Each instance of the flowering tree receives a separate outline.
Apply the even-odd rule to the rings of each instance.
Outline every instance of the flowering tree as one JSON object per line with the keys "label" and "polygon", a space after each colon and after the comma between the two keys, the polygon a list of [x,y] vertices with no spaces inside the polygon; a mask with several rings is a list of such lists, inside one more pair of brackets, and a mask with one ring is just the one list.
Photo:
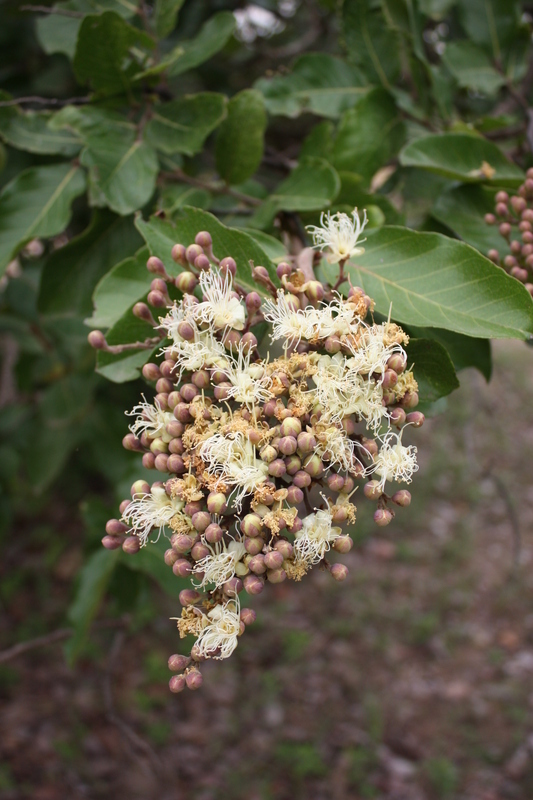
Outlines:
{"label": "flowering tree", "polygon": [[[287,578],[299,580],[318,563],[342,581],[347,569],[329,556],[350,550],[355,488],[376,504],[375,523],[385,525],[411,498],[404,486],[417,468],[414,446],[402,440],[458,386],[457,371],[471,365],[490,377],[490,338],[529,338],[533,329],[530,143],[528,134],[530,31],[519,2],[374,2],[346,0],[337,14],[324,2],[240,7],[162,0],[150,5],[70,0],[52,7],[35,21],[42,75],[33,74],[23,95],[15,70],[0,100],[0,134],[8,157],[0,203],[0,256],[6,324],[22,362],[39,365],[19,380],[36,399],[29,417],[13,427],[13,451],[31,453],[22,474],[42,491],[60,474],[76,445],[92,455],[89,467],[118,485],[130,484],[134,454],[118,455],[111,444],[125,433],[121,407],[133,408],[124,448],[142,454],[142,467],[118,518],[108,521],[103,550],[89,554],[70,615],[76,631],[68,649],[75,657],[116,566],[148,573],[182,603],[179,632],[197,637],[190,656],[172,656],[172,690],[199,687],[201,659],[228,657],[254,615],[239,599]],[[11,31],[33,53],[37,48],[22,9],[10,19]],[[121,386],[142,376],[151,388]],[[97,357],[96,380],[84,322]]]}

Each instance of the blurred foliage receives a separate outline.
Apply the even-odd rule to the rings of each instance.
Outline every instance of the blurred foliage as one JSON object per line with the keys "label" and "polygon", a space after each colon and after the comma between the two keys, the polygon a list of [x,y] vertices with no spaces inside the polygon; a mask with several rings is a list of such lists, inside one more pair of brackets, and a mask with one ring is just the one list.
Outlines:
{"label": "blurred foliage", "polygon": [[[350,273],[376,300],[378,313],[392,315],[413,333],[413,356],[428,407],[458,386],[455,371],[471,365],[490,376],[490,337],[528,337],[533,329],[533,305],[525,288],[484,257],[498,233],[482,222],[498,187],[517,188],[533,161],[529,113],[532,91],[530,5],[513,0],[328,0],[266,0],[255,5],[214,0],[69,0],[45,7],[2,2],[0,143],[0,346],[2,350],[0,496],[2,537],[14,522],[24,528],[39,514],[90,555],[80,573],[78,593],[68,615],[77,632],[69,644],[70,657],[82,647],[89,625],[112,576],[134,566],[96,549],[108,508],[127,495],[136,458],[119,447],[126,427],[122,409],[133,406],[141,388],[134,381],[149,353],[142,351],[116,358],[100,353],[96,375],[85,322],[96,308],[88,324],[107,329],[108,342],[136,341],[145,329],[128,316],[133,304],[147,295],[151,276],[143,268],[148,253],[158,255],[175,274],[177,267],[169,258],[170,246],[178,239],[189,245],[198,229],[209,228],[217,245],[238,259],[241,284],[249,280],[248,258],[272,270],[287,249],[309,243],[303,226],[318,223],[321,210],[350,212],[354,206],[367,207],[370,221],[367,251]],[[165,574],[148,554],[133,565],[176,595]],[[451,783],[434,764],[428,771],[429,781]],[[301,752],[302,775],[313,753]],[[66,525],[57,507],[70,509]]]}

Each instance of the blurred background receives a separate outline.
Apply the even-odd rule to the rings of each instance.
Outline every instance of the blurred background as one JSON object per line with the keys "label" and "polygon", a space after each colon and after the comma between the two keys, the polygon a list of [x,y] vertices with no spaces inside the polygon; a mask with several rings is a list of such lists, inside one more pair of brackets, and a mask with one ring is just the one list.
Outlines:
{"label": "blurred background", "polygon": [[[179,614],[176,586],[168,586],[167,568],[121,563],[109,574],[81,572],[99,550],[105,524],[138,475],[138,459],[120,446],[128,424],[123,412],[137,402],[143,383],[112,384],[94,373],[95,354],[86,343],[89,296],[70,314],[44,314],[38,302],[42,273],[54,252],[86,228],[90,214],[85,198],[77,199],[67,231],[49,244],[33,239],[10,265],[0,284],[0,581],[0,694],[0,798],[43,800],[120,797],[267,800],[277,798],[427,800],[530,800],[533,795],[533,485],[533,350],[521,342],[494,342],[492,381],[471,368],[460,372],[461,386],[417,434],[420,468],[412,487],[413,503],[386,529],[377,529],[363,503],[353,533],[355,546],[345,561],[351,573],[342,586],[316,568],[302,584],[278,585],[250,602],[259,615],[230,661],[206,666],[202,691],[174,696],[168,692],[168,656],[181,648],[172,618]],[[180,93],[208,90],[234,94],[274,69],[283,75],[292,58],[309,51],[349,54],[341,3],[286,0],[256,4],[186,0],[174,42],[190,39],[214,12],[234,11],[237,32],[216,57],[181,77]],[[11,95],[64,100],[81,92],[65,52],[55,50],[38,20],[53,16],[19,2],[0,3],[0,84]],[[532,165],[524,111],[504,82],[484,93],[448,72],[453,100],[450,129],[494,117],[506,132],[508,150],[526,167]],[[384,176],[385,211],[410,226],[453,234],[433,208],[447,182],[441,177],[398,165],[393,177]],[[449,37],[470,35],[462,3],[451,0],[420,0],[426,23],[424,42],[438,61]],[[307,115],[275,118],[269,130],[263,168],[280,171],[280,157],[294,159],[316,120]],[[55,162],[52,156],[27,152],[5,141],[0,151],[2,188],[24,168]],[[519,25],[524,78],[528,74],[529,4],[491,1],[496,18],[512,6]],[[408,133],[420,125],[405,111]],[[80,15],[79,0],[61,6]],[[380,2],[368,2],[369,12],[379,11]]]}

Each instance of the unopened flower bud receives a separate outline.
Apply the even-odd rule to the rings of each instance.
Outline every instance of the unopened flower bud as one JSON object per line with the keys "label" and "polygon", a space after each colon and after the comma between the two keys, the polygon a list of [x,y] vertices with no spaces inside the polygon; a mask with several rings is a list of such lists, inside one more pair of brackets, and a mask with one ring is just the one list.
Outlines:
{"label": "unopened flower bud", "polygon": [[[240,614],[240,618],[243,623],[247,626],[254,623],[256,619],[256,613],[253,609],[249,608],[242,608]],[[246,590],[246,585],[245,588]]]}
{"label": "unopened flower bud", "polygon": [[285,458],[285,462],[287,474],[294,476],[301,468],[301,460],[298,456],[295,455]]}
{"label": "unopened flower bud", "polygon": [[391,410],[390,415],[391,424],[395,425],[397,427],[401,427],[406,421],[406,413],[403,408],[398,408],[398,407]]}
{"label": "unopened flower bud", "polygon": [[[177,276],[174,281],[176,288],[183,293],[192,293],[198,284],[198,280],[192,272],[188,271],[184,271]],[[178,330],[179,333],[179,327]]]}
{"label": "unopened flower bud", "polygon": [[311,475],[307,471],[303,470],[298,470],[293,477],[293,485],[301,489],[308,487],[312,481]]}
{"label": "unopened flower bud", "polygon": [[237,349],[239,344],[241,340],[241,334],[237,331],[232,329],[227,331],[224,335],[222,339],[224,346],[228,349]]}
{"label": "unopened flower bud", "polygon": [[299,452],[303,454],[309,453],[314,451],[317,445],[315,437],[311,433],[303,432],[298,435],[297,440],[297,444]]}
{"label": "unopened flower bud", "polygon": [[171,538],[171,543],[172,549],[181,554],[189,552],[192,546],[193,541],[190,536],[183,534],[173,534]]}
{"label": "unopened flower bud", "polygon": [[251,572],[258,575],[264,574],[266,572],[265,557],[263,554],[259,553],[251,558],[248,562],[248,567]]}
{"label": "unopened flower bud", "polygon": [[407,362],[405,356],[398,353],[394,353],[388,360],[387,364],[387,368],[393,370],[396,374],[400,374],[405,370]]}
{"label": "unopened flower bud", "polygon": [[276,568],[278,569],[268,570],[266,575],[267,579],[270,583],[277,584],[283,582],[287,576],[285,570],[282,568]]}
{"label": "unopened flower bud", "polygon": [[329,489],[334,492],[340,492],[344,485],[344,479],[342,476],[335,473],[330,473],[327,479],[327,484]]}
{"label": "unopened flower bud", "polygon": [[88,335],[87,339],[91,347],[97,350],[103,350],[107,348],[107,343],[104,335],[101,331],[93,330]]}
{"label": "unopened flower bud", "polygon": [[309,455],[303,463],[303,469],[313,478],[318,478],[323,474],[324,468],[323,464],[319,456],[315,455]]}
{"label": "unopened flower bud", "polygon": [[[275,550],[282,555],[284,561],[292,558],[294,553],[294,549],[292,544],[286,540],[282,539],[278,539],[275,544],[274,547]],[[291,532],[295,532],[292,529],[291,527]]]}
{"label": "unopened flower bud", "polygon": [[279,452],[286,456],[292,455],[296,452],[297,446],[297,440],[294,436],[286,435],[281,438],[278,445]]}
{"label": "unopened flower bud", "polygon": [[211,492],[208,496],[207,500],[207,504],[208,510],[210,514],[223,514],[227,509],[227,500],[226,495],[221,492]]}
{"label": "unopened flower bud", "polygon": [[204,511],[200,511],[192,515],[192,523],[195,529],[201,533],[211,524],[212,520],[211,515]]}
{"label": "unopened flower bud", "polygon": [[235,278],[237,267],[235,260],[231,257],[226,257],[220,261],[220,270],[224,275],[227,271]]}
{"label": "unopened flower bud", "polygon": [[293,270],[291,265],[286,262],[281,262],[277,265],[276,270],[277,275],[280,279],[284,276],[289,276]]}
{"label": "unopened flower bud", "polygon": [[230,597],[234,597],[243,590],[243,582],[240,578],[234,577],[229,580],[223,585],[223,591],[226,595]]}
{"label": "unopened flower bud", "polygon": [[495,215],[491,213],[487,213],[484,217],[485,223],[489,225],[493,225],[496,223],[496,219]]}
{"label": "unopened flower bud", "polygon": [[508,193],[502,190],[498,191],[495,197],[495,202],[498,203],[506,203],[509,201],[509,197]]}
{"label": "unopened flower bud", "polygon": [[278,454],[277,450],[271,445],[267,445],[261,449],[259,454],[262,461],[268,464],[272,462],[277,458]]}
{"label": "unopened flower bud", "polygon": [[189,263],[194,265],[195,261],[199,256],[204,254],[202,247],[196,244],[194,244],[187,247],[185,253],[186,258]]}
{"label": "unopened flower bud", "polygon": [[142,450],[142,445],[140,441],[133,433],[128,433],[122,440],[122,445],[125,449],[129,451],[136,452]]}
{"label": "unopened flower bud", "polygon": [[511,231],[511,225],[508,223],[501,223],[499,226],[499,231],[501,235],[505,238],[506,238],[510,235]]}
{"label": "unopened flower bud", "polygon": [[186,678],[184,674],[172,676],[169,681],[169,688],[172,693],[179,693],[185,689],[186,683]]}
{"label": "unopened flower bud", "polygon": [[306,288],[305,293],[309,299],[313,302],[319,302],[323,300],[325,292],[323,284],[318,281],[308,281]]}
{"label": "unopened flower bud", "polygon": [[181,558],[177,558],[172,567],[173,574],[181,578],[185,578],[191,575],[192,571],[191,565],[187,559]]}
{"label": "unopened flower bud", "polygon": [[174,654],[169,657],[168,662],[168,667],[170,671],[175,672],[180,671],[184,669],[189,665],[191,661],[190,657],[178,654]]}
{"label": "unopened flower bud", "polygon": [[257,537],[260,535],[263,525],[261,518],[256,513],[250,513],[244,517],[241,523],[241,531],[248,537]]}
{"label": "unopened flower bud", "polygon": [[143,454],[142,460],[142,465],[147,469],[155,469],[155,456],[150,452]]}
{"label": "unopened flower bud", "polygon": [[186,675],[185,678],[186,684],[188,689],[193,690],[198,690],[202,686],[203,682],[203,677],[199,670],[195,669],[191,669]]}
{"label": "unopened flower bud", "polygon": [[171,256],[173,260],[183,266],[186,266],[187,261],[186,256],[186,248],[181,244],[175,244],[172,248],[171,252]]}
{"label": "unopened flower bud", "polygon": [[304,501],[304,494],[301,488],[294,485],[288,487],[287,494],[287,502],[291,505],[297,505]]}
{"label": "unopened flower bud", "polygon": [[417,392],[407,391],[401,400],[401,405],[405,408],[414,408],[418,405],[419,401],[419,397]]}
{"label": "unopened flower bud", "polygon": [[511,276],[522,282],[526,282],[528,278],[528,270],[515,266],[510,271]]}
{"label": "unopened flower bud", "polygon": [[381,527],[388,525],[392,521],[393,517],[393,513],[388,509],[384,508],[382,509],[378,509],[375,511],[373,516],[375,524]]}
{"label": "unopened flower bud", "polygon": [[274,570],[279,569],[282,565],[284,559],[282,553],[276,550],[271,550],[264,555],[264,563],[265,567],[269,570]]}
{"label": "unopened flower bud", "polygon": [[121,515],[125,514],[126,510],[130,504],[132,502],[128,499],[125,499],[120,503],[119,508]]}
{"label": "unopened flower bud", "polygon": [[128,536],[124,541],[122,545],[122,549],[126,554],[131,555],[138,553],[140,549],[140,544],[139,540],[137,536]]}
{"label": "unopened flower bud", "polygon": [[345,522],[348,517],[348,510],[345,505],[341,505],[333,510],[332,515],[332,521],[336,523],[340,523]]}
{"label": "unopened flower bud", "polygon": [[371,480],[365,485],[363,490],[365,497],[370,500],[378,500],[381,496],[383,492],[382,488],[379,482],[375,480]]}
{"label": "unopened flower bud", "polygon": [[268,464],[268,470],[269,474],[276,478],[280,477],[286,473],[286,468],[284,460],[280,458],[277,458]]}
{"label": "unopened flower bud", "polygon": [[194,561],[199,561],[206,557],[210,554],[210,550],[206,545],[201,542],[198,542],[193,545],[191,552],[191,556]]}
{"label": "unopened flower bud", "polygon": [[162,292],[153,290],[148,293],[147,298],[148,303],[152,306],[156,308],[164,308],[167,304],[167,297]]}
{"label": "unopened flower bud", "polygon": [[143,365],[142,372],[144,378],[149,381],[157,381],[161,377],[161,373],[158,365],[150,362]]}
{"label": "unopened flower bud", "polygon": [[[264,580],[256,574],[248,574],[243,581],[244,590],[251,595],[258,595],[263,591],[264,587]],[[244,609],[241,612],[241,619],[243,611],[249,611],[252,609]]]}
{"label": "unopened flower bud", "polygon": [[164,561],[166,565],[172,568],[178,559],[178,555],[171,547],[165,551],[164,557]]}
{"label": "unopened flower bud", "polygon": [[208,257],[203,253],[199,254],[194,261],[194,267],[200,271],[209,271],[211,265]]}
{"label": "unopened flower bud", "polygon": [[346,535],[341,535],[336,538],[333,543],[333,548],[338,552],[344,554],[349,553],[353,546],[353,541],[350,536]]}
{"label": "unopened flower bud", "polygon": [[424,414],[421,412],[414,411],[416,412],[410,412],[406,417],[406,422],[412,425],[417,428],[422,426],[424,424],[425,418]]}
{"label": "unopened flower bud", "polygon": [[411,502],[411,493],[407,490],[403,489],[398,491],[392,495],[392,502],[401,507],[408,507]]}
{"label": "unopened flower bud", "polygon": [[330,571],[331,576],[337,581],[341,582],[345,580],[348,574],[349,570],[345,565],[340,563],[336,563],[331,566]]}
{"label": "unopened flower bud", "polygon": [[264,542],[260,537],[245,537],[244,541],[244,545],[246,550],[250,555],[255,556],[261,552],[263,548]]}
{"label": "unopened flower bud", "polygon": [[107,521],[105,528],[106,533],[112,536],[120,535],[128,531],[128,526],[119,520],[115,519],[111,519]]}
{"label": "unopened flower bud", "polygon": [[195,590],[189,589],[185,589],[180,592],[179,597],[180,604],[183,606],[188,606],[197,604],[201,598],[201,594]]}
{"label": "unopened flower bud", "polygon": [[111,550],[115,550],[121,547],[123,541],[123,537],[107,535],[102,538],[101,542],[105,549]]}

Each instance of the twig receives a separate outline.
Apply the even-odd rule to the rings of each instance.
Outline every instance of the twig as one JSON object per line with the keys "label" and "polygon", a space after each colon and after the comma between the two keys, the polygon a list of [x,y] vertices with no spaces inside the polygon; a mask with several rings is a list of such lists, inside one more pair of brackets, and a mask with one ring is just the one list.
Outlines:
{"label": "twig", "polygon": [[83,12],[79,12],[66,9],[45,6],[37,5],[27,5],[19,7],[21,11],[25,11],[38,12],[48,14],[54,14],[76,18],[82,18],[86,15]]}
{"label": "twig", "polygon": [[107,667],[104,678],[103,692],[107,719],[118,728],[121,732],[136,749],[145,755],[148,760],[153,771],[160,776],[163,771],[163,765],[155,752],[148,743],[141,737],[120,717],[116,713],[113,700],[112,687],[112,679],[117,660],[125,640],[125,636],[124,632],[120,631],[115,634],[110,653]]}
{"label": "twig", "polygon": [[130,343],[113,345],[108,345],[104,348],[101,349],[104,351],[113,354],[120,354],[123,352],[131,350],[151,349],[157,345],[165,337],[163,336],[149,338],[143,341],[139,341]]}
{"label": "twig", "polygon": [[206,181],[188,175],[177,167],[173,172],[163,172],[162,175],[165,179],[170,180],[180,181],[216,194],[221,194],[228,195],[242,202],[255,207],[262,205],[262,201],[255,197],[243,193],[230,187],[225,184],[219,184]]}
{"label": "twig", "polygon": [[69,105],[81,105],[89,103],[91,98],[89,97],[76,97],[63,100],[55,98],[45,98],[37,96],[27,96],[5,101],[0,101],[0,107],[7,107],[25,104],[31,104],[46,105],[54,107],[63,107]]}
{"label": "twig", "polygon": [[[0,652],[0,664],[6,662],[37,648],[57,643],[69,638],[74,632],[72,628],[63,628],[33,639],[17,644],[6,650]],[[94,623],[91,629],[102,629],[120,627],[127,625],[129,621],[126,617],[118,620],[105,620],[100,622]]]}

